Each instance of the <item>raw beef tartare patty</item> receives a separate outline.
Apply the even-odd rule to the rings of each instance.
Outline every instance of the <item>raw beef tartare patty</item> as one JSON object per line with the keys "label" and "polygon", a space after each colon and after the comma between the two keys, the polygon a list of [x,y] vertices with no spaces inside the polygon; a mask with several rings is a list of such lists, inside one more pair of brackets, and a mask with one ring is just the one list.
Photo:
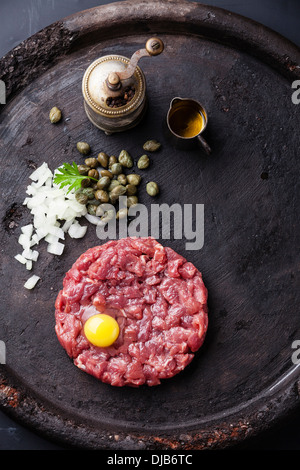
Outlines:
{"label": "raw beef tartare patty", "polygon": [[[63,283],[63,288],[58,294],[55,305],[56,333],[59,341],[76,366],[106,383],[116,386],[140,386],[144,384],[151,386],[160,384],[161,379],[170,378],[181,371],[192,361],[194,354],[203,343],[208,326],[207,305],[207,290],[203,282],[201,274],[193,264],[170,248],[164,247],[153,238],[129,238],[110,241],[102,245],[91,248],[81,255],[66,274]],[[98,347],[89,342],[84,332],[84,325],[88,318],[99,313],[111,315],[119,324],[119,336],[110,347]]]}

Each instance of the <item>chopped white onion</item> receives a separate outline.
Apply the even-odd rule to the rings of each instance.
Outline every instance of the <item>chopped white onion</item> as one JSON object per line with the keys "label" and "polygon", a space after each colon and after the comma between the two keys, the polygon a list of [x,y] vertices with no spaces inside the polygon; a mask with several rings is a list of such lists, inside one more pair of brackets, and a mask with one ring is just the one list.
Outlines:
{"label": "chopped white onion", "polygon": [[31,239],[31,243],[30,247],[31,247],[39,243],[40,239],[38,235],[36,233],[34,234],[33,234]]}
{"label": "chopped white onion", "polygon": [[25,249],[22,253],[21,257],[22,256],[27,260],[37,261],[39,254],[39,252],[37,250]]}
{"label": "chopped white onion", "polygon": [[36,275],[33,275],[25,282],[24,287],[27,289],[33,289],[37,283],[40,279],[40,277]]}
{"label": "chopped white onion", "polygon": [[28,260],[27,262],[26,260],[26,268],[27,270],[31,270],[33,265],[33,261],[32,260]]}
{"label": "chopped white onion", "polygon": [[19,254],[14,257],[17,261],[18,261],[23,264],[26,264],[27,261],[25,257]]}
{"label": "chopped white onion", "polygon": [[95,225],[98,225],[101,221],[100,217],[95,216],[87,213],[86,215],[85,213],[85,218],[91,223]]}
{"label": "chopped white onion", "polygon": [[58,242],[54,243],[50,243],[47,248],[47,251],[50,253],[57,255],[61,255],[63,252],[64,248],[64,244],[60,243],[61,242]]}
{"label": "chopped white onion", "polygon": [[53,234],[49,233],[45,238],[45,241],[50,244],[57,243],[59,241],[59,237]]}
{"label": "chopped white onion", "polygon": [[48,234],[49,234],[53,235],[61,239],[64,239],[65,237],[65,233],[61,228],[54,225],[49,224],[48,227]]}
{"label": "chopped white onion", "polygon": [[67,220],[62,227],[62,229],[65,233],[66,232],[68,231],[70,227],[73,223],[75,219],[69,219],[71,220]]}
{"label": "chopped white onion", "polygon": [[78,222],[74,222],[70,227],[68,231],[69,236],[72,238],[81,238],[85,235],[87,230],[87,226],[81,226]]}
{"label": "chopped white onion", "polygon": [[33,224],[28,224],[28,225],[21,227],[21,229],[22,233],[28,236],[29,237],[31,237],[33,232]]}
{"label": "chopped white onion", "polygon": [[[47,252],[58,256],[63,253],[65,244],[60,241],[65,240],[66,233],[70,238],[81,238],[86,234],[87,226],[81,226],[77,219],[83,216],[85,216],[89,222],[95,224],[99,223],[99,218],[89,215],[85,205],[79,203],[76,199],[74,190],[68,192],[68,187],[61,188],[53,182],[54,177],[57,170],[52,173],[45,161],[41,166],[36,169],[29,177],[33,181],[27,186],[26,193],[27,197],[24,200],[23,205],[27,206],[33,218],[33,222],[21,227],[21,233],[18,240],[23,249],[22,253],[15,256],[15,259],[26,266],[27,270],[31,270],[33,266],[33,262],[37,261],[40,252],[31,248],[38,244],[42,239],[48,244],[47,248]],[[25,288],[32,289],[40,277],[34,274],[25,284]]]}
{"label": "chopped white onion", "polygon": [[18,241],[19,243],[23,248],[23,249],[27,249],[30,248],[31,242],[31,238],[24,234],[21,234],[19,237]]}
{"label": "chopped white onion", "polygon": [[46,162],[44,162],[41,166],[36,169],[29,177],[30,179],[34,181],[38,181],[38,180],[43,173],[47,170],[48,170],[48,166]]}

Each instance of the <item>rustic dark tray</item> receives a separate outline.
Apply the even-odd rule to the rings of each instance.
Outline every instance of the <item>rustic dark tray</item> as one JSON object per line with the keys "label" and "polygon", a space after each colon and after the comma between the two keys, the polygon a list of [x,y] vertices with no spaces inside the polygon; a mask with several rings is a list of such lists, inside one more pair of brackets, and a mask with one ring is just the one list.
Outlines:
{"label": "rustic dark tray", "polygon": [[[6,364],[0,366],[1,407],[12,417],[46,437],[67,445],[91,449],[200,449],[228,447],[269,428],[297,407],[299,367],[292,362],[292,341],[300,339],[299,240],[300,227],[299,206],[299,109],[291,100],[293,80],[299,79],[300,52],[295,45],[257,23],[220,9],[189,2],[163,1],[125,1],[85,11],[55,23],[19,45],[0,61],[0,77],[7,85],[7,104],[1,107],[0,121],[1,187],[0,215],[1,225],[1,339],[6,345]],[[58,342],[54,330],[54,302],[65,272],[83,251],[99,242],[92,226],[81,241],[69,240],[62,258],[50,256],[42,245],[35,271],[42,279],[32,292],[22,288],[29,274],[13,258],[19,251],[18,239],[20,226],[30,221],[29,213],[22,205],[32,167],[47,161],[52,170],[64,161],[79,161],[75,145],[78,140],[88,140],[94,153],[104,150],[113,155],[125,147],[135,158],[140,155],[143,142],[152,137],[162,142],[162,150],[155,156],[145,178],[157,180],[162,190],[156,202],[205,204],[205,240],[202,250],[185,252],[185,240],[161,240],[189,259],[201,270],[209,292],[209,327],[205,344],[185,371],[155,388],[119,389],[104,385],[73,366]],[[93,60],[108,53],[118,53],[129,57],[152,35],[159,35],[165,43],[165,53],[153,59],[144,59],[140,64],[146,76],[149,104],[147,115],[139,126],[125,133],[108,136],[91,125],[84,112],[81,91],[81,82],[84,71]],[[164,122],[169,103],[174,96],[188,96],[200,100],[208,109],[209,123],[206,136],[213,149],[211,157],[197,151],[180,151],[172,146],[165,132]],[[57,126],[49,125],[48,112],[55,104],[63,110],[64,120]],[[140,201],[148,205],[152,202],[144,193]]]}

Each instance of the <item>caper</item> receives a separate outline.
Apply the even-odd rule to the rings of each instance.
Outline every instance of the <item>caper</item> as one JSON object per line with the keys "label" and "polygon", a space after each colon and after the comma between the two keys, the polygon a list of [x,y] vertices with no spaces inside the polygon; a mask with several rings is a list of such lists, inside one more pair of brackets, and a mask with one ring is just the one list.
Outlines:
{"label": "caper", "polygon": [[97,189],[107,189],[109,186],[111,182],[111,180],[108,176],[104,176],[99,179],[97,183]]}
{"label": "caper", "polygon": [[108,188],[108,191],[112,191],[116,186],[120,185],[120,182],[117,180],[111,180],[111,182]]}
{"label": "caper", "polygon": [[[94,197],[93,199],[89,200],[89,204],[92,204],[98,206],[101,204],[101,201],[98,200]],[[95,194],[95,191],[94,192]]]}
{"label": "caper", "polygon": [[50,111],[49,115],[50,121],[50,122],[54,124],[55,123],[59,122],[61,120],[62,114],[59,108],[55,107],[53,107]]}
{"label": "caper", "polygon": [[116,218],[118,219],[122,219],[126,217],[128,213],[128,209],[127,208],[124,208],[120,209],[117,213]]}
{"label": "caper", "polygon": [[116,203],[120,196],[124,195],[126,192],[126,187],[123,187],[125,186],[119,184],[115,187],[109,192],[109,198],[111,203],[114,204]]}
{"label": "caper", "polygon": [[116,156],[113,155],[109,157],[108,164],[109,169],[113,164],[118,162],[118,160]]}
{"label": "caper", "polygon": [[99,205],[97,208],[96,213],[95,215],[99,217],[103,216],[104,214],[104,210],[102,206],[103,205]]}
{"label": "caper", "polygon": [[128,175],[127,176],[127,180],[129,184],[131,184],[136,185],[136,186],[140,184],[141,180],[141,176],[137,174],[130,174]]}
{"label": "caper", "polygon": [[129,196],[127,199],[127,206],[128,208],[137,204],[138,202],[138,197],[136,196]]}
{"label": "caper", "polygon": [[86,187],[88,188],[83,188],[81,192],[87,196],[89,200],[95,199],[94,198],[94,189],[93,191],[92,187]]}
{"label": "caper", "polygon": [[127,176],[124,174],[119,174],[117,178],[117,179],[120,183],[121,184],[125,186],[127,183]]}
{"label": "caper", "polygon": [[95,193],[95,198],[100,201],[100,202],[105,203],[109,202],[109,194],[104,190],[97,190]]}
{"label": "caper", "polygon": [[158,150],[161,146],[161,144],[157,141],[153,139],[151,140],[149,140],[144,143],[143,148],[146,151],[154,152]]}
{"label": "caper", "polygon": [[132,184],[127,184],[126,186],[127,194],[128,196],[132,196],[136,194],[137,192],[137,186]]}
{"label": "caper", "polygon": [[112,179],[114,175],[108,170],[102,170],[101,169],[100,174],[102,177],[107,176],[111,179]]}
{"label": "caper", "polygon": [[96,215],[96,213],[98,206],[93,204],[88,204],[87,206],[87,210],[90,215]]}
{"label": "caper", "polygon": [[75,195],[76,201],[83,205],[87,204],[88,200],[88,196],[82,193],[76,193]]}
{"label": "caper", "polygon": [[107,223],[115,217],[115,211],[112,209],[108,210],[107,210],[101,218],[101,221],[105,223]]}
{"label": "caper", "polygon": [[138,168],[141,169],[145,169],[149,167],[150,161],[149,157],[145,154],[139,158],[139,159],[137,163]]}
{"label": "caper", "polygon": [[81,181],[81,186],[82,188],[86,188],[90,186],[91,186],[91,180],[88,178],[86,178]]}
{"label": "caper", "polygon": [[127,168],[131,168],[133,165],[133,160],[129,153],[125,150],[122,150],[119,155],[118,160],[119,161],[121,165]]}
{"label": "caper", "polygon": [[151,196],[156,196],[159,192],[159,188],[156,182],[152,182],[147,183],[146,188],[147,193]]}
{"label": "caper", "polygon": [[111,165],[110,170],[113,175],[118,175],[122,173],[123,169],[122,170],[122,165],[119,163],[115,163]]}
{"label": "caper", "polygon": [[93,169],[97,168],[98,164],[98,162],[96,158],[92,157],[85,159],[85,164],[91,168]]}
{"label": "caper", "polygon": [[104,152],[100,152],[97,157],[97,159],[100,164],[103,168],[107,168],[108,166],[109,156]]}
{"label": "caper", "polygon": [[88,155],[89,154],[91,150],[90,145],[86,142],[78,142],[76,146],[78,151],[82,154],[84,155]]}
{"label": "caper", "polygon": [[88,173],[88,176],[95,179],[99,179],[99,174],[97,170],[95,169],[90,169]]}
{"label": "caper", "polygon": [[91,168],[86,165],[78,165],[77,167],[80,174],[83,175],[87,175],[89,170],[91,170],[89,169]]}

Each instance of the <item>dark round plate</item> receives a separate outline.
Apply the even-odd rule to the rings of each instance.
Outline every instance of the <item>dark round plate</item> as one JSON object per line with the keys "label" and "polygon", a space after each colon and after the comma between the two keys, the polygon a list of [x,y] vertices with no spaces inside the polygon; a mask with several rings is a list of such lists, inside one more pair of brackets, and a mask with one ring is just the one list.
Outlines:
{"label": "dark round plate", "polygon": [[[2,268],[1,339],[6,344],[6,364],[1,366],[1,404],[4,411],[41,434],[64,444],[90,449],[200,449],[228,447],[268,428],[298,405],[298,365],[292,361],[292,341],[300,339],[299,240],[300,227],[299,206],[299,109],[292,101],[292,82],[299,78],[300,50],[284,38],[256,23],[223,10],[189,2],[140,2],[126,1],[81,12],[50,26],[21,44],[1,60],[1,77],[7,88],[7,104],[0,109],[1,199],[0,203]],[[101,383],[75,367],[59,344],[54,331],[54,303],[65,273],[81,253],[100,242],[92,224],[83,240],[68,239],[63,257],[50,256],[42,243],[34,272],[42,277],[33,292],[22,287],[29,274],[13,257],[21,250],[18,244],[20,227],[32,219],[23,204],[28,178],[34,167],[46,161],[52,170],[63,162],[81,161],[75,145],[78,140],[89,141],[94,155],[103,150],[112,155],[125,148],[137,159],[142,153],[142,145],[150,137],[162,142],[162,149],[152,157],[152,165],[144,174],[143,184],[149,180],[157,181],[162,191],[154,202],[141,190],[141,201],[151,210],[151,203],[204,204],[205,245],[199,250],[186,250],[186,238],[159,239],[186,257],[201,270],[209,292],[209,326],[206,341],[188,368],[177,376],[154,388],[114,388]],[[140,65],[147,78],[148,112],[139,126],[124,133],[107,136],[88,121],[83,108],[81,81],[85,70],[94,59],[114,52],[129,57],[152,35],[159,35],[165,43],[165,51],[159,57],[142,59]],[[208,111],[209,124],[205,135],[213,150],[211,157],[196,149],[182,151],[174,147],[165,131],[165,120],[170,101],[174,96],[190,97],[201,101]],[[55,127],[49,123],[48,112],[55,105],[63,110],[63,121]]]}

